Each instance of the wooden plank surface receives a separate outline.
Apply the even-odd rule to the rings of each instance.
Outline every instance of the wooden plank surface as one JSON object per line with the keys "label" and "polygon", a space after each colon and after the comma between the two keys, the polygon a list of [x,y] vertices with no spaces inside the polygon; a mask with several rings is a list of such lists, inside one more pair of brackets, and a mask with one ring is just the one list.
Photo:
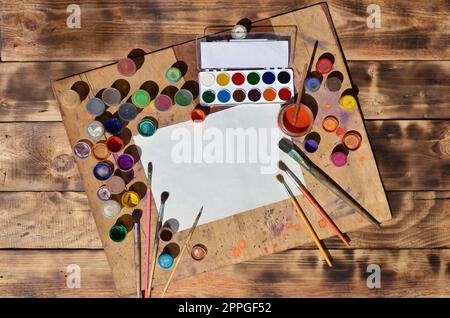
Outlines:
{"label": "wooden plank surface", "polygon": [[[127,55],[131,48],[140,48],[148,52],[192,39],[203,32],[205,25],[233,25],[242,18],[248,18],[255,21],[313,4],[319,1],[277,0],[220,1],[214,0],[192,0],[186,5],[177,1],[168,1],[164,0],[148,1],[133,0],[127,1],[77,1],[81,9],[81,29],[69,29],[65,23],[69,15],[66,10],[69,3],[65,1],[49,1],[39,0],[19,2],[1,0],[3,46],[1,57],[3,61],[72,60],[111,60]],[[369,0],[357,1],[334,0],[328,2],[338,35],[349,60],[388,59],[450,59],[450,22],[446,14],[450,11],[450,4],[444,0],[412,2],[406,0],[393,1],[389,0],[377,1],[381,9],[381,29],[371,29],[367,27],[367,6],[374,2]]]}
{"label": "wooden plank surface", "polygon": [[[389,191],[401,190],[416,191],[441,191],[450,190],[449,166],[450,154],[450,126],[448,120],[391,120],[387,121],[370,121],[366,122],[367,129],[385,188]],[[0,124],[0,183],[3,191],[83,191],[80,177],[75,164],[63,125],[59,122],[46,123],[42,122],[23,123],[16,122]]]}
{"label": "wooden plank surface", "polygon": [[[320,256],[317,250],[293,250],[226,267],[216,271],[173,282],[166,297],[360,297],[409,297],[450,296],[450,249],[433,249],[361,250],[330,250],[335,261],[332,269],[318,263]],[[103,251],[15,251],[0,251],[0,296],[34,297],[112,297],[116,295],[109,267]],[[366,283],[368,275],[367,268],[371,264],[378,264],[381,269],[381,289],[369,289]],[[76,264],[80,267],[81,285],[79,289],[66,287],[66,281],[71,273],[66,270],[69,264]],[[158,296],[162,289],[160,285],[153,296]]]}
{"label": "wooden plank surface", "polygon": [[[450,119],[450,112],[444,92],[450,91],[450,61],[424,61],[419,63],[411,61],[350,61],[349,65],[352,78],[354,83],[359,89],[359,99],[365,120],[382,119]],[[0,64],[0,122],[25,121],[61,121],[61,116],[58,106],[51,89],[51,80],[102,66],[108,62],[58,62],[24,63],[9,62]],[[39,74],[40,80],[35,82],[35,74]]]}
{"label": "wooden plank surface", "polygon": [[[102,248],[93,219],[90,213],[85,193],[66,192],[62,193],[54,192],[0,192],[0,228],[4,229],[0,234],[0,249],[52,249],[56,248],[67,249],[98,249]],[[450,191],[429,192],[387,192],[388,198],[392,211],[393,219],[384,223],[381,231],[370,227],[357,231],[348,233],[351,239],[351,249],[370,248],[398,249],[403,248],[450,248]],[[343,248],[341,241],[335,237],[323,240],[327,248]],[[304,245],[299,248],[315,249],[315,245]]]}

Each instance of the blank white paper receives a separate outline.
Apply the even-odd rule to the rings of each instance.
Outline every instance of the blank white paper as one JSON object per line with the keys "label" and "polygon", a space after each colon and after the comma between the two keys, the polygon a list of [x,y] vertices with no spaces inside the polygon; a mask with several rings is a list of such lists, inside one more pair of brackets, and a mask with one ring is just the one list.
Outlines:
{"label": "blank white paper", "polygon": [[[190,228],[201,206],[205,208],[198,224],[204,224],[256,208],[274,203],[288,198],[283,187],[274,177],[279,173],[277,163],[281,158],[304,183],[302,171],[297,163],[278,148],[278,141],[285,136],[277,126],[277,116],[281,105],[275,104],[264,105],[240,105],[209,115],[203,123],[184,122],[159,129],[152,137],[134,136],[135,144],[142,149],[141,161],[147,170],[147,163],[151,161],[153,165],[152,192],[158,207],[161,205],[160,196],[163,191],[168,191],[170,195],[166,203],[164,221],[173,218],[180,222],[179,230]],[[240,152],[242,162],[237,162],[236,149],[239,143],[235,137],[234,151],[236,155],[232,163],[226,161],[227,152],[231,157],[233,147],[228,136],[235,136],[236,128],[248,132],[245,153]],[[186,153],[181,146],[188,145],[186,136],[191,136],[191,156],[179,155]],[[211,146],[218,144],[211,141],[223,140],[223,156],[211,150],[220,148]],[[295,194],[299,196],[299,192],[283,172],[285,179]],[[249,142],[256,131],[259,147],[254,147],[256,142]],[[191,162],[180,162],[189,157]],[[198,136],[206,138],[206,141],[201,141]],[[217,162],[219,158],[224,158],[223,162]],[[274,138],[262,138],[270,135]],[[221,134],[225,138],[218,138]]]}
{"label": "blank white paper", "polygon": [[201,56],[201,69],[231,68],[235,69],[256,68],[287,68],[289,64],[289,48],[288,41],[252,40],[240,40],[242,41],[204,42],[200,42]]}

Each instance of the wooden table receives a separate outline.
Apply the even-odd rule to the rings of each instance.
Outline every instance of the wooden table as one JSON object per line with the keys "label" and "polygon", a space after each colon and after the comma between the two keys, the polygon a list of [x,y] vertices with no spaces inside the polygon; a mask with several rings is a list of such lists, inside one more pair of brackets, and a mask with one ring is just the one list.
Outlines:
{"label": "wooden table", "polygon": [[[331,13],[359,93],[366,124],[393,213],[393,220],[385,223],[382,230],[367,229],[351,233],[352,249],[343,249],[337,238],[324,241],[334,257],[334,267],[330,269],[318,263],[320,255],[312,245],[265,257],[174,283],[167,296],[267,297],[344,296],[450,296],[450,108],[448,104],[450,88],[450,22],[447,16],[450,6],[445,0],[424,1],[413,5],[407,0],[377,1],[381,8],[382,29],[369,29],[366,25],[366,7],[372,1],[337,1],[329,1]],[[112,278],[86,199],[51,87],[52,80],[103,65],[126,55],[133,47],[149,51],[193,38],[209,24],[231,25],[244,17],[257,20],[308,5],[315,1],[274,0],[222,1],[191,1],[180,5],[178,1],[139,1],[77,2],[81,7],[81,29],[67,29],[66,1],[31,1],[14,3],[1,0],[0,114],[0,296],[81,297],[111,297],[116,295]],[[369,289],[366,284],[367,268],[371,263],[381,266],[381,289]],[[66,283],[70,263],[81,267],[81,288],[67,288]]]}

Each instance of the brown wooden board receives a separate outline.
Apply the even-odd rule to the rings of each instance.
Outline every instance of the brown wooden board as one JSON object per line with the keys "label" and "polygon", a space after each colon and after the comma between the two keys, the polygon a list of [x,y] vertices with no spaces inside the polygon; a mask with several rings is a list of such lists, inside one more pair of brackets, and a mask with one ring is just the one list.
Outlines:
{"label": "brown wooden board", "polygon": [[[313,95],[318,103],[318,111],[313,130],[321,135],[320,148],[309,157],[354,197],[381,222],[392,218],[359,108],[349,112],[342,112],[337,104],[340,94],[352,86],[344,58],[326,4],[320,4],[258,22],[276,31],[279,25],[296,25],[298,30],[295,53],[294,67],[301,72],[304,63],[309,61],[315,39],[320,42],[314,63],[323,53],[330,52],[335,58],[334,68],[342,73],[344,78],[341,90],[332,96],[323,87]],[[312,240],[289,202],[285,200],[271,205],[260,207],[220,220],[199,226],[195,232],[189,246],[202,242],[209,252],[203,261],[195,261],[186,252],[174,279],[179,279],[227,265],[237,263],[298,246]],[[125,79],[131,88],[125,93],[124,101],[147,80],[157,84],[159,92],[172,85],[179,88],[195,84],[196,73],[195,42],[192,41],[144,55],[144,62],[135,75]],[[118,291],[122,294],[134,293],[133,236],[129,234],[123,243],[113,243],[108,236],[108,231],[117,220],[105,220],[100,211],[102,202],[96,197],[96,191],[103,183],[93,178],[92,169],[97,162],[92,156],[77,163],[102,242],[107,255]],[[366,222],[309,175],[305,174],[306,183],[315,197],[344,232],[367,226]],[[321,119],[329,113],[342,119],[339,133],[346,130],[356,130],[361,134],[363,142],[359,150],[349,154],[348,164],[340,168],[333,167],[329,159],[332,149],[340,142],[341,134],[325,133],[321,127]],[[93,97],[101,90],[111,86],[120,78],[115,63],[107,66],[57,81],[52,85],[58,101],[63,92],[71,88],[75,82],[82,81],[88,84],[90,90],[88,96]],[[144,109],[135,120],[127,125],[124,135],[129,140],[127,148],[133,145],[132,136],[137,135],[136,124],[141,118],[149,116],[158,118],[159,128],[189,120],[190,114],[198,99],[189,107],[173,107],[167,112],[159,113],[151,106]],[[71,145],[87,137],[84,131],[85,124],[92,119],[85,109],[86,97],[78,108],[60,108]],[[300,203],[322,239],[334,234],[301,196]],[[164,78],[165,71],[176,62],[181,60],[187,64],[187,72],[182,80],[175,84],[171,84]],[[135,187],[137,183],[146,184],[146,178],[142,164],[138,162],[134,169],[134,179],[126,186]],[[157,285],[164,283],[170,272],[157,268],[155,279]],[[186,236],[187,230],[176,234],[172,241],[181,244]],[[131,214],[132,209],[123,208],[119,217]],[[137,206],[145,211],[145,198]],[[154,201],[151,208],[156,211]],[[146,233],[141,236],[144,243]],[[332,107],[325,107],[329,102]],[[117,111],[110,108],[110,112]]]}

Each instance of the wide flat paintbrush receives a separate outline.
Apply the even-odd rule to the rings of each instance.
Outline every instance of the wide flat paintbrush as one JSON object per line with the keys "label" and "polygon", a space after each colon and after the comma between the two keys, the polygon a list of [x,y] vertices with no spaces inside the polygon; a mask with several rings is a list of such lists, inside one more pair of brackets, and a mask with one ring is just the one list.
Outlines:
{"label": "wide flat paintbrush", "polygon": [[310,204],[311,204],[327,223],[335,232],[344,244],[349,248],[350,244],[343,234],[323,209],[314,197],[309,191],[306,187],[289,168],[283,161],[279,161],[279,168],[287,174],[292,181],[299,189],[303,194]]}
{"label": "wide flat paintbrush", "polygon": [[286,153],[292,158],[296,161],[307,171],[320,182],[326,186],[331,191],[349,206],[355,209],[356,212],[358,213],[369,222],[379,228],[380,228],[379,222],[368,212],[354,199],[343,189],[333,180],[321,170],[290,140],[286,138],[282,138],[279,142],[279,147],[282,151]]}
{"label": "wide flat paintbrush", "polygon": [[163,291],[161,295],[161,298],[163,298],[168,289],[171,282],[182,257],[193,234],[203,210],[203,206],[202,206],[187,236],[180,253],[179,252],[178,258],[174,265],[174,266],[165,286]]}
{"label": "wide flat paintbrush", "polygon": [[150,271],[148,284],[149,286],[149,298],[151,297],[152,287],[153,278],[155,269],[159,243],[159,232],[161,228],[164,215],[164,213],[165,203],[168,198],[169,194],[168,192],[163,192],[161,195],[161,203],[160,208],[158,214],[158,221],[156,226],[154,242],[154,246],[152,254],[152,261],[150,267]]}

